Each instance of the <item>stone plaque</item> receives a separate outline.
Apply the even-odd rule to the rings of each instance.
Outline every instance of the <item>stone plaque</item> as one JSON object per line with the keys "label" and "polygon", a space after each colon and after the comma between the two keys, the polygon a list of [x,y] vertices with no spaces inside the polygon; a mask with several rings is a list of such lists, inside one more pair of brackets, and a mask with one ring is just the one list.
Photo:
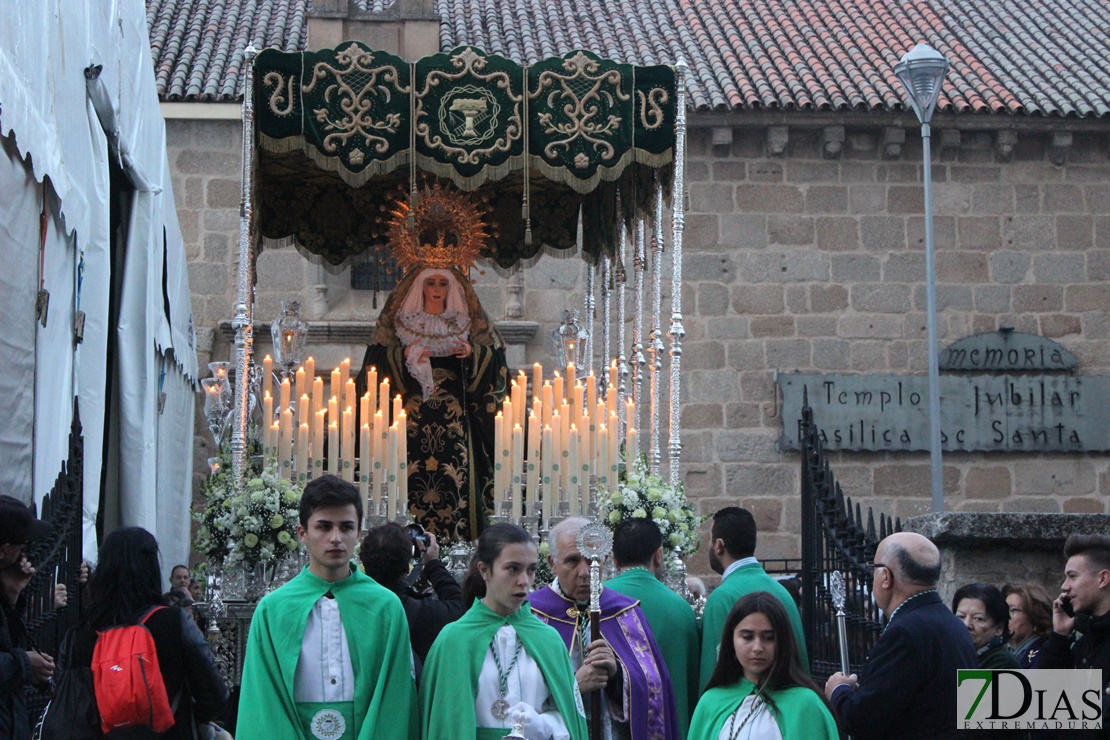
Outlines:
{"label": "stone plaque", "polygon": [[1076,368],[1078,364],[1076,357],[1059,343],[1038,335],[1003,329],[960,339],[939,353],[939,369],[945,370],[987,372],[1024,371],[1029,372],[1071,370]]}
{"label": "stone plaque", "polygon": [[[1106,416],[1110,397],[1110,376],[1086,376],[1030,374],[940,376],[942,444],[945,451],[1025,451],[1086,452],[1110,450],[1110,425]],[[784,431],[779,443],[782,449],[799,449],[797,425],[805,391],[827,450],[910,451],[929,450],[928,376],[881,374],[868,375],[779,373],[776,382],[782,387]]]}

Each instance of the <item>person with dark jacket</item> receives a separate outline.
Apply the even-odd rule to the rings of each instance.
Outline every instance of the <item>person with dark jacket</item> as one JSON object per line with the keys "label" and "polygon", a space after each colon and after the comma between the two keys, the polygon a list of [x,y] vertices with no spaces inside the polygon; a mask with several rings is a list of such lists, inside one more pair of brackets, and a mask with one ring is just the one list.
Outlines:
{"label": "person with dark jacket", "polygon": [[153,535],[140,527],[124,527],[111,532],[100,547],[97,566],[90,582],[91,603],[81,622],[68,632],[65,640],[70,647],[59,652],[72,663],[59,665],[59,675],[71,667],[90,667],[99,632],[118,626],[136,624],[149,614],[145,625],[153,636],[161,673],[171,705],[175,706],[174,725],[159,737],[169,740],[191,740],[194,736],[194,723],[210,722],[220,715],[228,699],[228,687],[216,666],[207,644],[192,618],[178,607],[165,607],[151,613],[152,608],[162,606],[161,582],[158,544]]}
{"label": "person with dark jacket", "polygon": [[26,543],[46,539],[50,532],[50,525],[34,517],[29,507],[9,496],[0,496],[0,738],[22,738],[30,736],[30,723],[24,691],[25,687],[35,684],[46,684],[56,667],[52,658],[35,650],[26,650],[20,644],[19,637],[23,632],[16,606],[20,593],[34,573],[34,569],[23,555]]}
{"label": "person with dark jacket", "polygon": [[1044,669],[1102,669],[1102,730],[1068,730],[1057,737],[1091,737],[1110,738],[1110,656],[1110,536],[1097,534],[1072,534],[1065,543],[1064,554],[1067,559],[1060,596],[1053,602],[1053,630],[1043,644],[1034,667]]}
{"label": "person with dark jacket", "polygon": [[917,740],[961,737],[956,728],[957,670],[978,667],[978,657],[967,628],[946,607],[935,590],[940,576],[940,554],[934,544],[920,534],[899,531],[881,541],[875,552],[873,594],[876,603],[888,617],[887,625],[871,652],[861,676],[832,673],[824,688],[844,731],[856,740],[885,739]]}
{"label": "person with dark jacket", "polygon": [[423,577],[431,584],[434,594],[421,593],[412,588],[408,578],[415,542],[409,530],[396,523],[388,523],[369,530],[363,540],[360,550],[360,557],[367,575],[396,594],[403,604],[408,620],[412,649],[421,666],[433,643],[444,626],[459,619],[464,612],[461,587],[439,558],[439,546],[433,533],[426,532],[427,541],[420,551]]}

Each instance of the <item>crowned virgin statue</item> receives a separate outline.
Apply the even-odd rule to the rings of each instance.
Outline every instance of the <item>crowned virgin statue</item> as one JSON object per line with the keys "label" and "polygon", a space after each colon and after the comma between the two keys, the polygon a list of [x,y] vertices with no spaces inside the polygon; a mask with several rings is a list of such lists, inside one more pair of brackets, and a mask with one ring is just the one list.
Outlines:
{"label": "crowned virgin statue", "polygon": [[[442,540],[475,540],[486,524],[493,507],[494,417],[508,386],[504,344],[460,266],[468,266],[467,241],[476,239],[475,233],[454,233],[451,219],[432,228],[433,236],[428,236],[428,222],[445,208],[434,200],[453,197],[465,203],[463,197],[435,189],[424,196],[424,221],[418,208],[414,227],[396,227],[416,237],[390,236],[398,262],[410,265],[402,280],[386,299],[359,375],[359,394],[365,391],[367,371],[372,365],[402,396],[407,419],[409,515]],[[458,206],[448,201],[447,210]]]}

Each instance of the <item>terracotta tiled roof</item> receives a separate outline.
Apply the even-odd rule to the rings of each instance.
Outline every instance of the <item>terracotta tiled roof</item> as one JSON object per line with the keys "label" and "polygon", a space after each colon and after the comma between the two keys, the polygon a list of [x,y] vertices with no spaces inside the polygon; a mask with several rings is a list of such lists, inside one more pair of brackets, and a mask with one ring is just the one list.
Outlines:
{"label": "terracotta tiled roof", "polygon": [[241,97],[244,49],[252,42],[257,48],[274,47],[289,51],[303,50],[307,36],[307,0],[146,0],[147,22],[155,65],[155,79],[161,100],[228,101]]}
{"label": "terracotta tiled roof", "polygon": [[[902,110],[904,98],[892,68],[901,55],[921,40],[934,46],[952,61],[940,107],[962,113],[1002,113],[1073,117],[1110,117],[1110,81],[1104,72],[1110,55],[1110,11],[1105,0],[1040,0],[1031,3],[978,0],[587,0],[435,0],[441,19],[441,49],[470,44],[526,64],[582,47],[620,61],[642,64],[673,63],[680,55],[688,62],[690,104],[701,110]],[[305,44],[305,0],[146,0],[160,94],[166,99],[232,100],[240,84],[241,55],[248,36],[258,44],[296,50]],[[390,0],[358,0],[363,7],[376,10],[393,4]]]}

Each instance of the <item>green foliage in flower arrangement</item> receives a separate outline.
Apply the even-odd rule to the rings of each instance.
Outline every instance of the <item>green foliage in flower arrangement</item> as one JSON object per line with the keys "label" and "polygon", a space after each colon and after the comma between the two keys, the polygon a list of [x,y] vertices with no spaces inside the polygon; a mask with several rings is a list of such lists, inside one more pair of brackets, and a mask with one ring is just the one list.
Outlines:
{"label": "green foliage in flower arrangement", "polygon": [[614,490],[598,492],[599,519],[613,529],[620,521],[630,518],[650,518],[662,530],[664,547],[670,550],[679,549],[683,558],[689,557],[696,553],[700,544],[698,528],[705,517],[699,516],[688,503],[681,484],[672,485],[656,475],[650,473],[646,457],[641,454],[624,474]]}
{"label": "green foliage in flower arrangement", "polygon": [[236,493],[232,484],[232,466],[230,450],[220,449],[219,468],[207,478],[201,489],[207,501],[204,510],[194,513],[194,518],[199,524],[193,542],[194,549],[205,557],[208,563],[229,566],[276,562],[299,548],[296,529],[299,519],[299,501],[303,491],[302,487],[284,479],[271,469],[263,471],[253,460],[245,472],[244,491]]}

